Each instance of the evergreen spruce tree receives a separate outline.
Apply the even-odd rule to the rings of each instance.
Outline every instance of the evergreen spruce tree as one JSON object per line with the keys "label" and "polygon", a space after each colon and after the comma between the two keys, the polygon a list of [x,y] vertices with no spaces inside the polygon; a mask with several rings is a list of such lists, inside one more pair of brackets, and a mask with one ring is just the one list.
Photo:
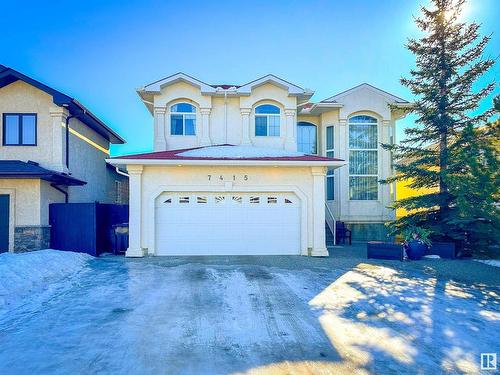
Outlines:
{"label": "evergreen spruce tree", "polygon": [[[475,153],[477,162],[478,149],[474,143],[480,134],[475,128],[487,123],[494,110],[477,113],[480,102],[490,94],[495,86],[493,82],[477,90],[473,89],[473,85],[494,63],[493,59],[483,58],[483,51],[490,38],[479,34],[479,25],[475,23],[467,24],[458,20],[465,0],[432,0],[432,8],[421,7],[422,15],[414,20],[424,35],[421,39],[410,39],[406,46],[416,57],[416,68],[410,71],[410,78],[402,78],[401,83],[410,89],[417,99],[412,110],[417,116],[416,126],[406,130],[406,138],[398,145],[383,145],[392,151],[395,159],[396,174],[385,182],[410,181],[410,188],[427,189],[430,193],[397,201],[393,207],[415,210],[411,215],[401,218],[392,224],[396,232],[412,225],[423,227],[433,232],[435,236],[447,239],[463,239],[465,226],[457,222],[457,214],[466,211],[465,206],[460,206],[467,198],[462,194],[466,180],[451,176],[456,172],[457,161],[452,158],[461,158],[466,162],[464,153],[457,153],[460,138]],[[469,165],[466,170],[469,175],[478,171],[478,166]],[[460,181],[461,187],[449,186]],[[467,133],[461,138],[464,128]]]}
{"label": "evergreen spruce tree", "polygon": [[500,201],[500,164],[499,160],[500,128],[500,121],[497,120],[475,129],[471,124],[467,125],[451,148],[449,169],[448,184],[451,196],[456,200],[452,209],[453,215],[448,224],[449,230],[454,232],[447,233],[449,237],[461,239],[466,233],[466,239],[476,251],[486,250],[488,245],[499,243],[500,233],[500,210],[497,206]]}

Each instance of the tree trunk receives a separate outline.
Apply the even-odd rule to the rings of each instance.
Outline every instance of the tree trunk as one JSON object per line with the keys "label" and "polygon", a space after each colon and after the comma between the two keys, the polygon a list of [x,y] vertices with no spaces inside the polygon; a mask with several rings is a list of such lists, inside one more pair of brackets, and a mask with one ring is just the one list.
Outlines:
{"label": "tree trunk", "polygon": [[[447,195],[448,191],[447,183],[444,177],[446,175],[448,167],[448,154],[447,135],[447,131],[442,131],[440,135],[439,150],[439,167],[440,171],[439,184],[439,191],[442,196]],[[440,211],[441,217],[448,207],[447,201],[440,201]]]}

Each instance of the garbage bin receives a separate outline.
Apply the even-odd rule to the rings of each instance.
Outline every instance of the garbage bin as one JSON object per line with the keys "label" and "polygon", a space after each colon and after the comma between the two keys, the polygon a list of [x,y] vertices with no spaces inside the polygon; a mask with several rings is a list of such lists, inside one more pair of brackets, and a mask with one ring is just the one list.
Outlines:
{"label": "garbage bin", "polygon": [[128,223],[124,223],[118,224],[113,225],[114,236],[113,247],[113,254],[117,255],[125,253],[128,247],[129,239],[129,227]]}

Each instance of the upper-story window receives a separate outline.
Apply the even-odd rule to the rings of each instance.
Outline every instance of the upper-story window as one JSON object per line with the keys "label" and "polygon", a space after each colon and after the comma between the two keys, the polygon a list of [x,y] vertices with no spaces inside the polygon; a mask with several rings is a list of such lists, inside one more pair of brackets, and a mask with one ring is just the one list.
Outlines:
{"label": "upper-story window", "polygon": [[280,136],[280,108],[274,105],[269,104],[265,104],[259,106],[255,108],[255,136]]}
{"label": "upper-story window", "polygon": [[170,106],[170,121],[171,135],[196,135],[196,109],[193,105],[186,103],[178,103]]}
{"label": "upper-story window", "polygon": [[37,142],[37,118],[36,114],[13,114],[5,113],[3,116],[3,145],[8,146],[35,146]]}
{"label": "upper-story window", "polygon": [[297,148],[298,152],[302,152],[306,154],[317,154],[317,128],[314,124],[306,122],[299,122],[297,125]]}
{"label": "upper-story window", "polygon": [[[334,147],[334,126],[326,126],[326,157],[334,158],[335,154]],[[326,200],[335,200],[334,187],[334,177],[335,173],[333,168],[329,167],[327,170],[326,183]]]}
{"label": "upper-story window", "polygon": [[378,200],[378,122],[374,117],[363,115],[351,117],[349,120],[349,195],[351,200]]}

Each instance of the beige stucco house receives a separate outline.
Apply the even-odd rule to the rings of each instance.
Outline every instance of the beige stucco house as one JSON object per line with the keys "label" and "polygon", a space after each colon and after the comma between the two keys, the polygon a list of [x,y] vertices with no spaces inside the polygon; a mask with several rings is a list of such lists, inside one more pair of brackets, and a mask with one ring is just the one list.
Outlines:
{"label": "beige stucco house", "polygon": [[392,186],[377,183],[392,173],[390,155],[379,144],[394,142],[395,123],[403,114],[408,102],[367,84],[361,85],[317,103],[310,102],[313,92],[272,75],[268,75],[243,85],[211,85],[180,72],[147,85],[137,91],[154,120],[154,149],[152,153],[126,156],[110,159],[111,164],[127,167],[130,177],[130,245],[127,256],[162,255],[264,254],[295,254],[323,256],[328,254],[325,242],[325,220],[333,230],[336,221],[343,221],[352,227],[354,239],[370,239],[383,236],[383,223],[394,218],[394,212],[388,208],[394,198]]}
{"label": "beige stucco house", "polygon": [[49,203],[80,202],[126,203],[128,199],[128,181],[126,176],[118,174],[113,167],[105,162],[109,156],[109,144],[124,143],[122,138],[76,100],[13,69],[0,65],[0,189],[0,251],[23,251],[49,247],[50,230],[49,225]]}

